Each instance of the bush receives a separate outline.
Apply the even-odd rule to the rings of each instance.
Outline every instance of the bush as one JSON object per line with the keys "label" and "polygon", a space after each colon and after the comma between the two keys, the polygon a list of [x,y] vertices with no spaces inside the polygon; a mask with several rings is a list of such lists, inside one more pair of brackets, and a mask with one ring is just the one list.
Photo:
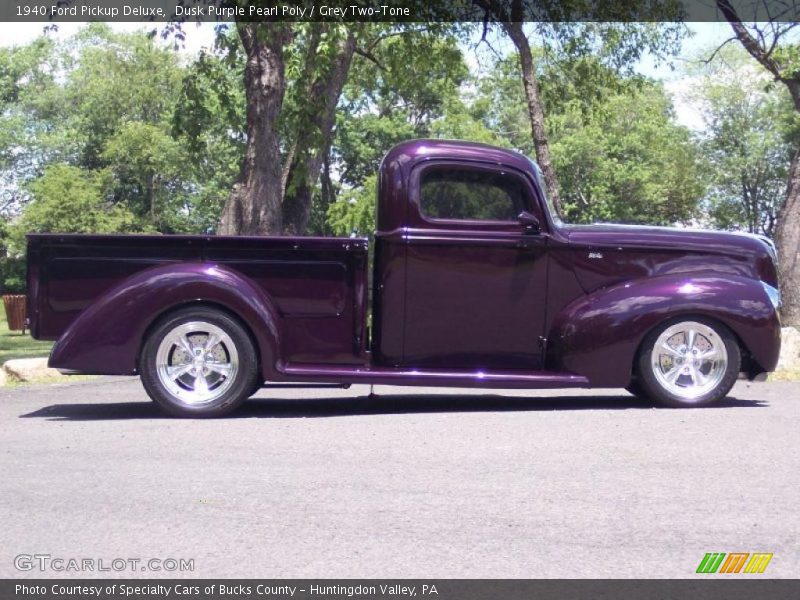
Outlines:
{"label": "bush", "polygon": [[24,294],[26,290],[26,260],[22,257],[5,257],[0,259],[0,294]]}

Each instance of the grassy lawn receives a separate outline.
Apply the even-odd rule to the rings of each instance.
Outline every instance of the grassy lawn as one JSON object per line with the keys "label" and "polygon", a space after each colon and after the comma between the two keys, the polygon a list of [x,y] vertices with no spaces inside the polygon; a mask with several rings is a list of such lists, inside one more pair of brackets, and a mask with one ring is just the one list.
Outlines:
{"label": "grassy lawn", "polygon": [[48,356],[53,343],[33,340],[27,332],[23,335],[19,331],[11,332],[8,329],[4,307],[2,302],[0,302],[0,365],[6,361],[17,358],[27,358]]}
{"label": "grassy lawn", "polygon": [[786,370],[770,373],[768,377],[768,381],[772,382],[777,381],[800,381],[800,369],[795,369],[793,370]]}

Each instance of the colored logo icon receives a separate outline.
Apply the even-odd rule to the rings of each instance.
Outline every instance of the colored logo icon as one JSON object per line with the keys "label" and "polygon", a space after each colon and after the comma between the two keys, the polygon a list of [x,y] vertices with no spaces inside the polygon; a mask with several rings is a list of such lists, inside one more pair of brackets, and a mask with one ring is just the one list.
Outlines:
{"label": "colored logo icon", "polygon": [[723,574],[729,574],[742,573],[755,574],[764,573],[773,556],[773,553],[706,553],[696,570],[697,573],[710,574],[718,573]]}

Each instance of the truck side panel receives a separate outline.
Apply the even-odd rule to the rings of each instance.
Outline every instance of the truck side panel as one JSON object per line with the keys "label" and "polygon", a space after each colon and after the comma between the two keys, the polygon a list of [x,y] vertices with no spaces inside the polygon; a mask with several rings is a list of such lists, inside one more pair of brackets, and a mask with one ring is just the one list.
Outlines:
{"label": "truck side panel", "polygon": [[366,240],[308,238],[234,238],[199,236],[98,236],[34,235],[29,238],[31,263],[29,287],[33,290],[29,312],[32,332],[38,339],[58,339],[79,315],[110,290],[135,274],[154,267],[191,263],[228,268],[245,278],[268,296],[278,312],[281,332],[280,359],[287,362],[320,362],[338,364],[363,363],[366,280]]}

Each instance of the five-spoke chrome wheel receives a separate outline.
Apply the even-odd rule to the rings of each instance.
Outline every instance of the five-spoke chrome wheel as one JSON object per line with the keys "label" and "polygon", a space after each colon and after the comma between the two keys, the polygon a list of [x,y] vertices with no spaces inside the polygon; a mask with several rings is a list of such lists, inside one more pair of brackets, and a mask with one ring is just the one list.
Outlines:
{"label": "five-spoke chrome wheel", "polygon": [[257,350],[247,330],[235,316],[215,308],[198,306],[178,310],[161,318],[151,329],[144,343],[139,364],[143,384],[151,398],[171,415],[199,417],[220,416],[229,412],[250,396],[261,378]]}
{"label": "five-spoke chrome wheel", "polygon": [[725,345],[716,332],[710,327],[696,321],[684,321],[668,327],[658,338],[651,352],[653,371],[658,382],[669,392],[687,399],[697,398],[716,388],[726,373],[728,359]]}
{"label": "five-spoke chrome wheel", "polygon": [[178,326],[168,333],[160,343],[156,357],[156,363],[159,380],[173,395],[189,404],[202,404],[210,402],[219,397],[229,389],[235,378],[239,363],[238,352],[229,335],[219,327],[210,323],[201,321],[193,321]]}
{"label": "five-spoke chrome wheel", "polygon": [[641,393],[662,403],[674,406],[702,406],[721,399],[728,393],[735,382],[741,365],[741,357],[737,341],[727,328],[720,324],[702,317],[670,319],[645,337],[639,354],[635,384]]}

